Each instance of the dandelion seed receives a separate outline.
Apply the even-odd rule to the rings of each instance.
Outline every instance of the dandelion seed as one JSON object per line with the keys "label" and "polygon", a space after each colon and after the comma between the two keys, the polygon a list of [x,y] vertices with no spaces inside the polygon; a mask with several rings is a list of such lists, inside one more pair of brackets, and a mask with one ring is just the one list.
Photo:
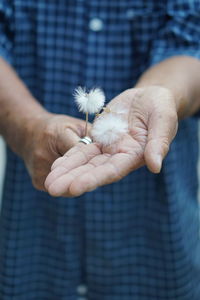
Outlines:
{"label": "dandelion seed", "polygon": [[91,89],[87,94],[86,89],[87,88],[77,87],[79,88],[75,89],[74,96],[76,103],[80,112],[92,114],[97,113],[101,110],[104,104],[105,100],[105,96],[103,91],[99,88],[95,88]]}
{"label": "dandelion seed", "polygon": [[75,101],[78,107],[79,111],[84,113],[86,114],[86,118],[85,135],[87,136],[88,119],[88,115],[90,114],[99,113],[99,112],[102,108],[104,106],[105,100],[105,96],[103,91],[99,88],[95,88],[91,89],[87,94],[85,87],[77,87],[79,88],[75,89],[74,95]]}
{"label": "dandelion seed", "polygon": [[93,140],[105,146],[109,146],[109,145],[118,141],[124,134],[128,132],[128,122],[122,118],[119,114],[113,113],[103,113],[102,115],[97,118],[93,125],[93,127],[91,133]]}

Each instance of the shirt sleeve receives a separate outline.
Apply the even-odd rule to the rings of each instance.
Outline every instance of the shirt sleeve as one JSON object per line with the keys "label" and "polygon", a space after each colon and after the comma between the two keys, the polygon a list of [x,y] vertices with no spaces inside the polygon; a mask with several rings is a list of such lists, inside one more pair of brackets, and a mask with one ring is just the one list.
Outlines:
{"label": "shirt sleeve", "polygon": [[164,27],[159,30],[156,38],[152,43],[151,51],[150,56],[150,66],[172,56],[182,55],[186,55],[198,58],[200,58],[200,0],[168,0],[166,8],[167,21]]}
{"label": "shirt sleeve", "polygon": [[13,15],[12,10],[11,0],[0,0],[0,56],[5,59],[8,63],[12,64],[12,56],[13,40],[13,36],[12,19]]}
{"label": "shirt sleeve", "polygon": [[[200,59],[200,0],[168,0],[167,7],[167,12],[166,10],[168,20],[163,28],[160,28],[156,39],[152,43],[150,58],[150,65],[158,63],[171,56],[184,55],[191,56]],[[200,118],[200,109],[194,116]]]}

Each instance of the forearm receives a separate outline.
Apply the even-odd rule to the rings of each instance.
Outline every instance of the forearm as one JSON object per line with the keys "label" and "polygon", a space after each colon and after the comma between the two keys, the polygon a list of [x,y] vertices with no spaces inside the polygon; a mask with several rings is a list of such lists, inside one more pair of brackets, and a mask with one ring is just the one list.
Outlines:
{"label": "forearm", "polygon": [[24,141],[25,135],[25,131],[29,129],[27,128],[31,122],[31,121],[35,120],[41,116],[48,114],[37,101],[33,97],[14,71],[4,60],[0,58],[0,133],[15,152],[20,153],[20,145],[26,141]]}
{"label": "forearm", "polygon": [[176,104],[178,115],[180,119],[194,114],[194,113],[200,109],[200,61],[194,58],[185,56],[176,56],[168,59],[152,67],[145,72],[137,82],[136,87],[143,87],[152,85],[156,85],[164,87],[169,89],[172,93],[174,97]]}

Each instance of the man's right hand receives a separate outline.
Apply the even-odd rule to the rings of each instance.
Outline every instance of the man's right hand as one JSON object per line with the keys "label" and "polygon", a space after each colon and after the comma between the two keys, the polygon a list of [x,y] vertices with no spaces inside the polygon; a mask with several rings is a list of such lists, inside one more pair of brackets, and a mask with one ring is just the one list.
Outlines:
{"label": "man's right hand", "polygon": [[23,132],[23,139],[21,138],[19,139],[24,141],[24,142],[17,151],[24,160],[29,173],[32,179],[32,182],[35,188],[41,190],[45,191],[44,184],[45,179],[50,171],[51,166],[54,161],[65,153],[79,141],[80,137],[84,136],[84,132],[85,122],[82,120],[67,116],[48,113],[44,113],[38,117],[31,119],[25,127],[26,128]]}
{"label": "man's right hand", "polygon": [[28,89],[15,71],[4,59],[0,58],[0,133],[13,151],[22,157],[31,176],[34,187],[40,190],[45,190],[44,185],[45,179],[50,171],[51,166],[56,159],[65,153],[79,141],[80,137],[84,136],[85,121],[79,119],[67,116],[50,113],[43,108],[42,106],[29,91]]}

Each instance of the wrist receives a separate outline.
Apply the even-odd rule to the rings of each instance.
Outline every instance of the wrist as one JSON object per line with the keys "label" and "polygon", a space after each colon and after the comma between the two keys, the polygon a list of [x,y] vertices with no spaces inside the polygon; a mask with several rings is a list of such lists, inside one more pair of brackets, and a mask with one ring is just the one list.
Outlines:
{"label": "wrist", "polygon": [[136,83],[135,88],[146,88],[153,87],[158,88],[158,90],[162,89],[166,91],[173,100],[175,105],[176,111],[179,118],[183,118],[185,115],[188,109],[187,96],[187,91],[183,88],[179,89],[176,85],[176,87],[167,85],[168,84],[161,83],[154,81],[151,80],[151,81],[140,80]]}
{"label": "wrist", "polygon": [[199,84],[200,64],[199,60],[192,57],[186,56],[175,56],[167,59],[151,67],[144,72],[137,82],[136,87],[142,87],[146,86],[155,85],[161,86],[169,89],[173,95],[175,100],[178,115],[179,119],[190,116],[199,110],[200,104],[199,98],[200,93]]}
{"label": "wrist", "polygon": [[27,105],[22,107],[20,105],[14,109],[8,108],[4,110],[4,113],[2,113],[0,125],[1,129],[1,133],[12,150],[18,154],[18,155],[23,156],[23,153],[28,140],[33,137],[34,129],[37,126],[41,123],[41,121],[49,117],[50,113],[45,110],[39,103],[32,99],[29,101],[27,98]]}

